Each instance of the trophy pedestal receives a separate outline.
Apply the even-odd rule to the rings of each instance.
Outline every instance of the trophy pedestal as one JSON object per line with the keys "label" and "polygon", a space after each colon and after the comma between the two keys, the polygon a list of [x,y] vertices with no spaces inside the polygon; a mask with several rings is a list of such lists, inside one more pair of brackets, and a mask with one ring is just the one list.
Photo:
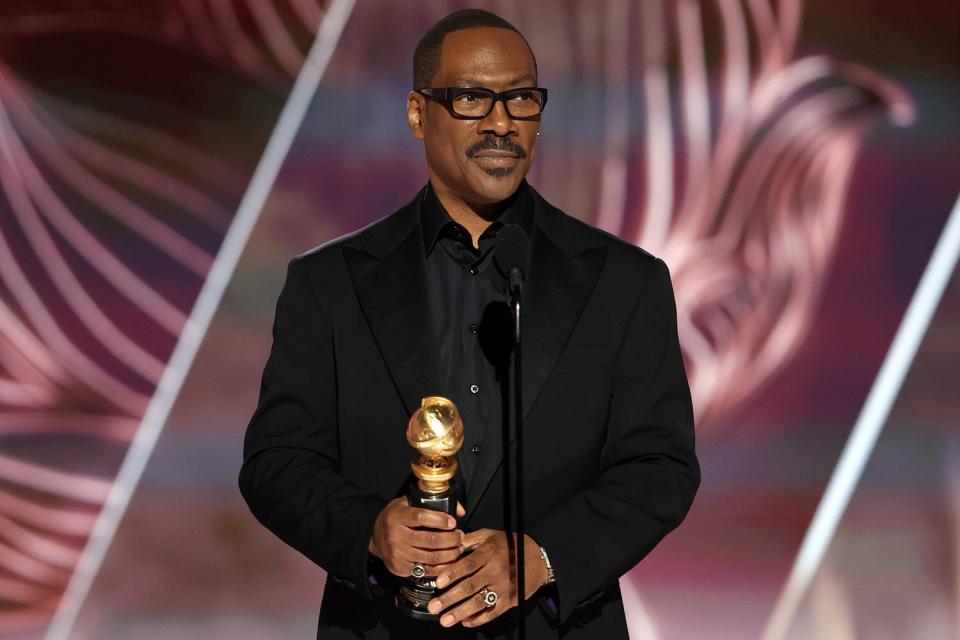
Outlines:
{"label": "trophy pedestal", "polygon": [[[406,616],[417,620],[428,621],[437,621],[440,616],[429,612],[426,605],[439,593],[435,576],[426,576],[420,579],[412,578],[405,578],[400,582],[395,600],[395,604],[399,611]],[[415,478],[410,484],[408,490],[408,499],[411,506],[444,512],[456,518],[457,488],[455,481],[449,481],[449,488],[441,493],[434,494],[423,492]]]}
{"label": "trophy pedestal", "polygon": [[[457,496],[457,487],[454,479],[458,465],[454,457],[463,444],[463,423],[456,405],[449,399],[437,396],[429,396],[422,399],[420,408],[416,410],[409,420],[406,434],[408,443],[418,452],[411,464],[413,477],[406,490],[410,506],[443,512],[456,518]],[[417,620],[436,621],[440,616],[427,611],[427,605],[439,591],[436,586],[436,576],[411,577],[399,580],[394,606],[404,615]]]}
{"label": "trophy pedestal", "polygon": [[408,496],[409,504],[414,507],[434,510],[446,513],[456,518],[457,492],[456,480],[448,480],[449,488],[440,493],[434,494],[427,493],[421,490],[415,480],[411,482],[408,489]]}

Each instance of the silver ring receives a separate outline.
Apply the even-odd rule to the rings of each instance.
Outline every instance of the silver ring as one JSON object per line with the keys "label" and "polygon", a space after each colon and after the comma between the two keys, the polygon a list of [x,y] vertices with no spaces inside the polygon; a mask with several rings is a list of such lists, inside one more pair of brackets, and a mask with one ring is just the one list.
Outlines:
{"label": "silver ring", "polygon": [[426,570],[423,564],[416,563],[412,566],[410,574],[414,578],[419,579],[423,578],[426,574]]}
{"label": "silver ring", "polygon": [[479,592],[482,598],[485,608],[491,608],[496,604],[498,600],[498,594],[494,591],[490,589],[485,587]]}

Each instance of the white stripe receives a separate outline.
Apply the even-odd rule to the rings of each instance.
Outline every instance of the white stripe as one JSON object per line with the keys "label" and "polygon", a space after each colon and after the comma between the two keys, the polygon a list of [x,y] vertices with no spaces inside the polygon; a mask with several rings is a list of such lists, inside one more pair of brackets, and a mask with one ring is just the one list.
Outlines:
{"label": "white stripe", "polygon": [[625,609],[629,640],[660,640],[661,636],[650,612],[647,608],[634,578],[627,574],[619,579],[623,605]]}
{"label": "white stripe", "polygon": [[197,299],[120,468],[106,501],[46,633],[46,640],[63,640],[68,637],[154,447],[242,253],[307,111],[356,0],[333,0],[295,82]]}
{"label": "white stripe", "polygon": [[774,608],[763,635],[763,640],[780,640],[787,632],[824,556],[866,463],[873,449],[941,298],[960,257],[960,199],[958,199],[941,235],[856,423],[805,536],[787,581]]}

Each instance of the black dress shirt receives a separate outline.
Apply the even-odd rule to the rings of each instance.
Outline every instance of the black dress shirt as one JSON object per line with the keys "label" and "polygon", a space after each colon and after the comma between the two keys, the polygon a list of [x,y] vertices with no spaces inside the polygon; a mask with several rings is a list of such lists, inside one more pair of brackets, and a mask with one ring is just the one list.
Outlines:
{"label": "black dress shirt", "polygon": [[445,382],[448,396],[459,407],[464,424],[464,444],[458,456],[463,477],[467,484],[462,495],[468,491],[486,430],[502,428],[505,392],[511,347],[510,314],[505,293],[497,290],[490,276],[496,235],[504,224],[519,224],[529,235],[533,214],[533,197],[525,180],[508,202],[500,215],[479,238],[479,248],[474,248],[470,233],[450,217],[430,186],[425,190],[421,221],[426,258],[426,272],[433,326],[438,330],[436,348],[439,353],[440,380]]}

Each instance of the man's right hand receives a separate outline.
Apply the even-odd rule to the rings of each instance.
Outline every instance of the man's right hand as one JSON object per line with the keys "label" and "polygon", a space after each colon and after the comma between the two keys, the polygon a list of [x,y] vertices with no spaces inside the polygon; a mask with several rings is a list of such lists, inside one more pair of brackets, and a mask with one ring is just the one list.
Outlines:
{"label": "man's right hand", "polygon": [[[422,563],[428,575],[437,575],[439,567],[456,561],[460,556],[462,549],[463,531],[456,529],[456,520],[448,514],[428,509],[411,507],[406,497],[400,497],[390,501],[377,518],[368,547],[369,552],[382,560],[389,571],[397,576],[410,577],[413,565]],[[463,515],[463,508],[458,503],[458,515]]]}

